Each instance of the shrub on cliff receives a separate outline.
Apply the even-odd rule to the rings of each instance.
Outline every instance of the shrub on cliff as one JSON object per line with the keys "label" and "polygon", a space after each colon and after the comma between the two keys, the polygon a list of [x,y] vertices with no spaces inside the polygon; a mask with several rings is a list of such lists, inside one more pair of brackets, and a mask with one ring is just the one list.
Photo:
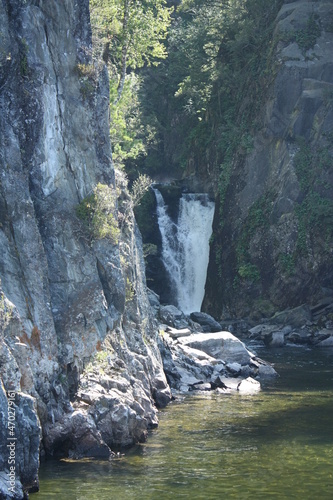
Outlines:
{"label": "shrub on cliff", "polygon": [[116,194],[114,189],[107,185],[99,183],[94,189],[92,194],[83,199],[80,204],[76,207],[76,215],[81,219],[91,235],[92,239],[96,240],[105,238],[109,238],[115,244],[118,242],[119,234],[118,222],[115,216],[116,210]]}

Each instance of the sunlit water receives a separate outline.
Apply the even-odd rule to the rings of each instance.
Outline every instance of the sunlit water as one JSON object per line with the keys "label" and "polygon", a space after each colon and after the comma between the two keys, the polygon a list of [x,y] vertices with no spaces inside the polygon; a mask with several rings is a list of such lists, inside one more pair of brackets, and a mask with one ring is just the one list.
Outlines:
{"label": "sunlit water", "polygon": [[42,466],[40,474],[40,493],[30,496],[34,500],[41,500],[53,498],[71,500],[115,500],[214,499],[333,499],[333,351],[309,350],[302,348],[285,348],[269,351],[258,349],[258,355],[275,363],[275,367],[281,375],[277,380],[266,385],[261,393],[251,396],[204,394],[190,395],[179,399],[160,413],[160,426],[150,434],[147,443],[136,447],[110,463],[96,462],[67,463],[63,462],[48,462]]}

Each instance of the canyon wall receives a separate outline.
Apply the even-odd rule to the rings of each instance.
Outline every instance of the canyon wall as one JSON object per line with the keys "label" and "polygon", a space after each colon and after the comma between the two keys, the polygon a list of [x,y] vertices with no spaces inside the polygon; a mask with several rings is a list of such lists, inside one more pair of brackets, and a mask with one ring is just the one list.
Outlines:
{"label": "canyon wall", "polygon": [[[38,488],[39,456],[111,456],[113,447],[125,446],[144,439],[148,428],[157,424],[157,406],[164,406],[171,398],[156,343],[156,330],[147,298],[141,238],[135,223],[125,180],[120,173],[116,187],[109,135],[109,88],[106,68],[92,60],[89,0],[56,2],[45,0],[1,0],[0,5],[0,123],[0,276],[1,280],[0,313],[0,413],[1,417],[0,492],[6,498],[22,498],[26,490]],[[93,193],[96,186],[102,187],[113,200],[109,215],[114,222],[114,233],[101,237],[92,234],[76,208]],[[8,438],[15,438],[15,475],[9,476]],[[7,427],[10,408],[15,409],[14,427]]]}
{"label": "canyon wall", "polygon": [[224,199],[219,197],[214,226],[214,240],[212,245],[204,309],[217,317],[271,316],[276,311],[306,303],[312,304],[333,295],[333,151],[332,147],[333,119],[333,61],[332,57],[333,39],[333,11],[331,1],[285,1],[277,17],[272,42],[272,59],[269,78],[272,82],[265,92],[258,129],[252,137],[247,153],[235,157]]}

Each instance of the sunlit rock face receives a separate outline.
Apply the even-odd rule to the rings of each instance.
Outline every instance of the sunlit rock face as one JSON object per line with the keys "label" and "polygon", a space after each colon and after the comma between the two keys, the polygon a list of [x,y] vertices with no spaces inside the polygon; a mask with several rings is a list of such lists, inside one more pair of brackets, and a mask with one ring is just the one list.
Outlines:
{"label": "sunlit rock face", "polygon": [[[106,68],[92,62],[88,1],[40,2],[12,0],[0,4],[1,31],[0,36],[0,168],[0,269],[1,287],[0,330],[0,372],[4,387],[1,399],[1,410],[5,416],[8,408],[6,391],[15,391],[17,415],[30,411],[31,431],[24,446],[30,456],[17,454],[16,488],[36,487],[40,438],[42,453],[61,453],[74,456],[110,454],[113,445],[130,444],[144,437],[149,426],[157,423],[155,403],[166,404],[170,395],[163,371],[147,300],[141,242],[131,211],[123,225],[123,234],[118,243],[109,239],[93,240],[76,214],[76,206],[100,183],[109,185],[115,191],[115,176],[111,158],[108,116],[109,89]],[[80,376],[91,360],[90,372],[101,376],[101,371],[95,368],[96,353],[98,362],[103,364],[103,375],[115,380],[120,377],[128,382],[119,388],[115,382],[97,384],[90,402],[77,398]],[[108,416],[97,411],[98,391],[105,397],[114,398],[113,413]],[[7,471],[6,449],[1,449],[1,470]],[[105,423],[99,428],[99,421],[116,425],[117,432],[105,432]],[[83,380],[86,394],[91,389],[88,375]]]}

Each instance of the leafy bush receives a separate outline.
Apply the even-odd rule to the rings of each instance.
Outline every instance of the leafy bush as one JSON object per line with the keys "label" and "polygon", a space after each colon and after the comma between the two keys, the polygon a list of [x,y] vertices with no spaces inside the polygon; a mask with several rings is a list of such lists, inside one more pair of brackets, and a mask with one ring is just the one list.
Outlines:
{"label": "leafy bush", "polygon": [[92,194],[86,197],[76,208],[76,214],[83,222],[89,231],[92,238],[96,240],[105,238],[109,238],[115,244],[118,242],[119,234],[118,224],[115,216],[116,208],[116,199],[115,190],[109,186],[99,183],[94,189]]}

